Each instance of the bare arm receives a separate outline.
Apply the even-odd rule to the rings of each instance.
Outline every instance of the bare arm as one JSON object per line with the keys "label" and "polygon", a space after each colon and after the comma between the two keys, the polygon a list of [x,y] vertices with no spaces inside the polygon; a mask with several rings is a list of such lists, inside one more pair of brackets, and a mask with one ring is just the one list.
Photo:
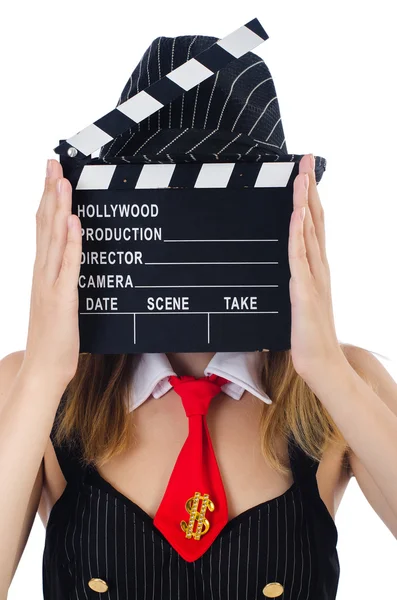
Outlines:
{"label": "bare arm", "polygon": [[[34,264],[28,336],[25,352],[13,353],[0,360],[0,600],[6,600],[10,585],[31,529],[40,499],[43,483],[43,458],[62,393],[75,374],[78,362],[79,348],[77,284],[81,257],[81,223],[74,214],[71,218],[71,183],[62,177],[62,166],[52,159],[52,168],[46,179],[44,192],[37,212],[36,259]],[[56,181],[62,180],[63,186],[57,190]]]}
{"label": "bare arm", "polygon": [[[325,372],[317,372],[317,382],[311,382],[310,386],[329,412],[350,447],[349,455],[351,468],[362,490],[374,509],[395,536],[397,515],[397,384],[378,360],[365,350],[350,350],[345,355],[345,362],[336,363]],[[360,368],[358,373],[350,362]]]}
{"label": "bare arm", "polygon": [[31,530],[41,495],[43,478],[43,457],[62,391],[40,379],[28,378],[20,368],[22,361],[23,353],[12,353],[0,361],[0,474],[2,483],[0,490],[0,599],[5,598]]}
{"label": "bare arm", "polygon": [[[350,345],[345,347],[344,352],[350,364],[361,371],[372,386],[379,397],[397,417],[397,385],[393,378],[378,359],[370,352],[361,348]],[[369,503],[393,535],[397,540],[397,513],[394,513],[392,507],[378,485],[365,466],[357,454],[350,447],[349,452],[349,458],[352,476],[355,476],[358,484]]]}
{"label": "bare arm", "polygon": [[[11,577],[12,581],[24,550],[38,509],[42,492],[44,469],[43,461],[41,461],[28,502],[20,534],[14,529],[14,534],[18,539],[17,547]],[[0,407],[3,406],[4,401],[14,381],[22,363],[24,351],[11,353],[0,362]]]}

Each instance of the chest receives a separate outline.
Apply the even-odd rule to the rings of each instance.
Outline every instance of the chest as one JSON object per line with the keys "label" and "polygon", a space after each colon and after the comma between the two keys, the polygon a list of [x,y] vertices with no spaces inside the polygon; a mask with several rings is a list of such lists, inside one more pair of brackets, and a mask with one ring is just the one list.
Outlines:
{"label": "chest", "polygon": [[[261,429],[260,425],[262,412],[269,407],[246,391],[240,400],[235,400],[222,393],[212,400],[207,416],[208,427],[228,500],[229,518],[233,518],[248,508],[284,493],[293,484],[293,477],[290,472],[284,475],[273,470],[261,455]],[[128,451],[121,456],[116,456],[97,469],[100,475],[114,487],[141,507],[153,518],[160,503],[179,453],[188,434],[188,421],[179,396],[171,389],[166,395],[158,399],[151,398],[133,412],[131,423],[133,443]],[[288,462],[286,445],[278,442],[278,455]]]}
{"label": "chest", "polygon": [[[207,416],[207,422],[228,501],[229,519],[233,518],[250,508],[284,494],[291,486],[294,480],[292,473],[282,474],[271,468],[261,451],[261,419],[265,417],[269,406],[247,391],[239,401],[221,393],[211,402]],[[159,506],[176,460],[188,433],[188,422],[179,396],[171,390],[160,399],[151,398],[132,413],[130,424],[132,430],[133,442],[129,450],[113,458],[97,469],[98,476],[141,508],[152,519]],[[330,449],[325,452],[317,470],[317,482],[320,496],[333,520],[337,509],[336,497],[340,503],[348,482],[348,478],[342,464],[343,457],[340,451]],[[65,480],[50,441],[44,455],[45,480],[39,510],[42,521],[46,524],[52,508],[64,491]],[[276,444],[278,456],[288,468],[290,464],[287,445],[283,440],[278,440]]]}

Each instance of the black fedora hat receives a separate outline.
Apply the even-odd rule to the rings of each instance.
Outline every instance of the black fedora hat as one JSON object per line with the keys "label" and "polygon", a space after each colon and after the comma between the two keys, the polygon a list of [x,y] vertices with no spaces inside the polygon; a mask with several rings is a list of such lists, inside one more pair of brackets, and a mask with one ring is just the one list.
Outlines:
{"label": "black fedora hat", "polygon": [[[106,162],[116,157],[128,163],[213,162],[244,162],[288,160],[298,162],[304,154],[289,154],[284,133],[274,81],[265,62],[253,52],[248,52],[219,70],[214,76],[202,82],[145,119],[135,129],[128,129],[100,148],[99,158]],[[118,106],[217,42],[219,38],[200,35],[185,35],[174,37],[158,37],[152,42],[131,74],[117,102]],[[326,158],[315,156],[316,182],[320,181],[326,166]]]}

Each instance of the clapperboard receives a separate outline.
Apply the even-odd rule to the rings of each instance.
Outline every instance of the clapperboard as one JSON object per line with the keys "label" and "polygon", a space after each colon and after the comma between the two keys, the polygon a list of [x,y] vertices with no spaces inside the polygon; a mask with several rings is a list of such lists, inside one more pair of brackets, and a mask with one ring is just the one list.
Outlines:
{"label": "clapperboard", "polygon": [[82,224],[82,257],[79,281],[79,314],[80,352],[115,354],[120,353],[282,350],[290,348],[291,318],[288,249],[289,226],[293,207],[293,181],[298,173],[298,162],[263,156],[263,162],[142,164],[124,163],[119,157],[110,162],[89,155],[124,131],[132,128],[170,102],[262,43],[268,36],[258,20],[254,19],[169,73],[69,139],[60,141],[54,151],[59,155],[64,174],[72,186],[72,212],[78,215]]}

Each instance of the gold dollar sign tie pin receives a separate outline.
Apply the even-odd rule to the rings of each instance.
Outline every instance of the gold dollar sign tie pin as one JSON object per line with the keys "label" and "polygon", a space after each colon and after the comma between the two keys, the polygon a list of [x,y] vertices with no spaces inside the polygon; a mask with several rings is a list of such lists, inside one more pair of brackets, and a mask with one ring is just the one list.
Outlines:
{"label": "gold dollar sign tie pin", "polygon": [[[213,512],[215,508],[214,504],[210,499],[208,494],[201,495],[200,492],[196,492],[193,498],[189,498],[185,505],[186,511],[190,514],[190,518],[187,524],[185,520],[181,521],[181,527],[184,532],[186,532],[186,537],[190,539],[191,538],[198,539],[208,531],[210,527],[210,523],[206,517],[206,513],[207,509]],[[196,521],[198,522],[196,531],[193,530]],[[200,499],[202,503],[200,510],[198,510]]]}

